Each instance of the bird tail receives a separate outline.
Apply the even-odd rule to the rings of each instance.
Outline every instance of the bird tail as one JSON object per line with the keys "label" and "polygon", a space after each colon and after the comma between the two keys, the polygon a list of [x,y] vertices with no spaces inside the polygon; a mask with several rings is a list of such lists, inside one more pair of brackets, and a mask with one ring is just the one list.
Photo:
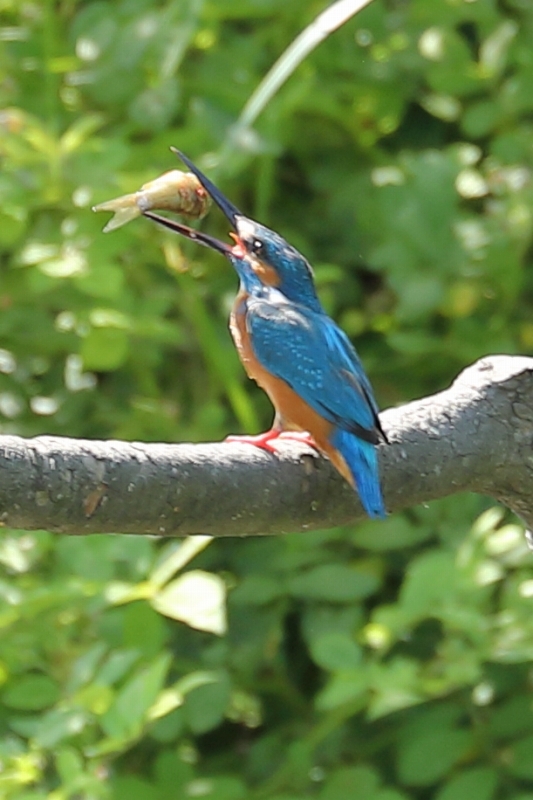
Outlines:
{"label": "bird tail", "polygon": [[341,454],[350,472],[350,476],[345,475],[348,479],[351,477],[350,483],[355,484],[362,504],[369,517],[374,518],[384,518],[386,514],[380,483],[377,450],[375,445],[362,440],[352,433],[337,428],[330,440],[331,445]]}

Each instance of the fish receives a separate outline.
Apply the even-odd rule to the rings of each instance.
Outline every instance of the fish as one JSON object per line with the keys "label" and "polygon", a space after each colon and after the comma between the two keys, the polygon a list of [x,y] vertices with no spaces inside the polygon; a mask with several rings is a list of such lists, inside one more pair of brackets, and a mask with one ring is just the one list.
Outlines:
{"label": "fish", "polygon": [[92,210],[96,212],[102,211],[113,212],[114,216],[105,225],[102,232],[109,232],[117,229],[138,217],[146,211],[157,210],[165,210],[177,213],[185,217],[195,219],[202,219],[207,213],[211,205],[211,199],[208,193],[193,173],[179,170],[171,170],[144,184],[138,191],[106,201],[94,206]]}

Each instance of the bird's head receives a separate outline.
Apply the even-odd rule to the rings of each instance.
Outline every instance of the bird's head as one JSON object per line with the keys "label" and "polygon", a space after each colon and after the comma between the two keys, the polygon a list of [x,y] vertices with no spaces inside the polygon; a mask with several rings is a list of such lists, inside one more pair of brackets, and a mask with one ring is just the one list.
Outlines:
{"label": "bird's head", "polygon": [[276,287],[289,301],[302,303],[317,310],[321,309],[315,288],[312,269],[303,255],[290,245],[276,232],[242,214],[238,208],[181,152],[172,147],[172,149],[196,176],[202,185],[230,222],[234,230],[230,234],[236,243],[231,247],[210,237],[198,234],[185,233],[186,226],[165,223],[162,218],[150,213],[145,215],[203,244],[221,252],[229,258],[244,259],[248,268],[252,270],[263,285]]}

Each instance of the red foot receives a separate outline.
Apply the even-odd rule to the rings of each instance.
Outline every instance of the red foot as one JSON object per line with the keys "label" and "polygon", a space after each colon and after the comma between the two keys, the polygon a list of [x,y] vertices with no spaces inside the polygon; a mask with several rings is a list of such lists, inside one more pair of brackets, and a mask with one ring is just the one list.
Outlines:
{"label": "red foot", "polygon": [[248,444],[258,447],[270,453],[276,454],[276,450],[274,446],[271,442],[275,441],[281,434],[280,430],[276,429],[271,429],[263,433],[255,436],[249,435],[231,435],[225,438],[224,442],[234,442]]}
{"label": "red foot", "polygon": [[316,450],[317,446],[313,437],[309,432],[303,431],[284,431],[279,435],[278,439],[290,440],[305,444]]}

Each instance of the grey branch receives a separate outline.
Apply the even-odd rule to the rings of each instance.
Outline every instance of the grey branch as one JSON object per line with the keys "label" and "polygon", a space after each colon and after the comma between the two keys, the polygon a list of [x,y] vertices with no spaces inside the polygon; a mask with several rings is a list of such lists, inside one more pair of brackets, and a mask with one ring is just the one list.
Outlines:
{"label": "grey branch", "polygon": [[[327,461],[311,449],[293,442],[280,443],[277,457],[245,444],[156,444],[79,440],[44,436],[31,439],[0,435],[0,524],[25,530],[44,529],[64,534],[121,533],[177,536],[200,533],[218,536],[272,534],[330,527],[360,520],[364,515],[356,496]],[[438,394],[384,412],[380,417],[391,443],[380,447],[380,460],[386,504],[390,512],[463,491],[481,492],[505,504],[533,528],[533,358],[495,356],[484,358],[462,372],[450,388]]]}

